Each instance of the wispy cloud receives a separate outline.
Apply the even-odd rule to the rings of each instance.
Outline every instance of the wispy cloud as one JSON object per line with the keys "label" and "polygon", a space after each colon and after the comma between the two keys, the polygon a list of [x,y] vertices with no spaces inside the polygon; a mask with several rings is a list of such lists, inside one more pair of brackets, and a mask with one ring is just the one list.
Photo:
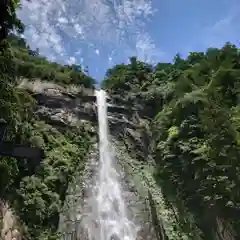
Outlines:
{"label": "wispy cloud", "polygon": [[149,21],[155,12],[152,6],[152,0],[44,0],[32,1],[22,0],[22,9],[18,11],[18,14],[26,26],[25,36],[32,48],[39,48],[41,54],[48,56],[52,59],[57,59],[58,61],[71,62],[75,62],[80,56],[89,58],[98,55],[103,52],[107,62],[114,57],[111,53],[125,55],[126,57],[130,54],[134,55],[143,60],[152,61],[157,55],[157,50],[154,42],[146,28],[146,22]]}
{"label": "wispy cloud", "polygon": [[67,61],[68,64],[70,65],[75,64],[77,60],[76,59],[75,57],[70,57]]}
{"label": "wispy cloud", "polygon": [[238,44],[239,46],[240,34],[240,24],[239,26],[240,18],[240,4],[238,3],[234,3],[236,4],[230,5],[229,9],[226,9],[226,13],[222,17],[222,18],[217,19],[215,22],[211,23],[210,22],[208,26],[202,28],[200,32],[200,35],[196,41],[195,45],[200,45],[204,47],[205,49],[211,47],[222,47],[225,43],[229,41],[234,44]]}
{"label": "wispy cloud", "polygon": [[100,53],[99,49],[96,49],[95,52],[98,56]]}
{"label": "wispy cloud", "polygon": [[136,47],[138,55],[138,58],[144,61],[153,63],[158,59],[161,57],[162,59],[165,55],[166,54],[162,51],[156,49],[156,46],[151,37],[148,33],[144,32],[140,34],[139,34],[136,39]]}
{"label": "wispy cloud", "polygon": [[204,29],[204,38],[203,40],[205,45],[212,46],[219,46],[223,44],[227,41],[233,41],[236,43],[237,40],[240,40],[240,35],[239,33],[240,29],[239,24],[240,18],[238,9],[235,9],[235,11],[228,14],[224,17],[220,19],[213,24]]}
{"label": "wispy cloud", "polygon": [[223,12],[224,11],[220,12],[221,16],[217,18],[212,18],[212,21],[209,21],[208,24],[202,25],[199,24],[197,28],[197,34],[191,37],[186,46],[181,49],[184,54],[185,58],[189,52],[200,51],[204,51],[210,47],[222,47],[226,42],[230,42],[239,46],[240,42],[240,24],[239,26],[240,18],[240,4],[238,0],[232,0],[229,4],[227,9]]}

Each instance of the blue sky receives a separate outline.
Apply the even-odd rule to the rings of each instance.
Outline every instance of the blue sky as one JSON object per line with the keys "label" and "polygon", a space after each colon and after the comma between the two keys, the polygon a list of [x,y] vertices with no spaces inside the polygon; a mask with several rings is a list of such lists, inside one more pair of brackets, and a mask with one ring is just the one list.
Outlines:
{"label": "blue sky", "polygon": [[100,82],[107,69],[116,64],[126,62],[130,56],[135,55],[140,59],[148,62],[171,61],[178,52],[184,56],[193,51],[203,51],[210,47],[221,47],[227,40],[240,46],[240,2],[236,0],[203,0],[199,1],[193,0],[99,0],[42,0],[29,2],[26,0],[22,0],[22,9],[17,13],[27,27],[24,36],[32,48],[39,48],[41,54],[54,61],[62,63],[75,63],[88,66],[90,74]]}

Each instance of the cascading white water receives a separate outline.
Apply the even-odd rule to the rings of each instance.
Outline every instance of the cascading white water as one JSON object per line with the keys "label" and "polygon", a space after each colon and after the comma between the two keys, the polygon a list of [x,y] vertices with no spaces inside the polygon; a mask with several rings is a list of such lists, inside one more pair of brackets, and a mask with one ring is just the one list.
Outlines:
{"label": "cascading white water", "polygon": [[119,176],[115,167],[114,157],[112,153],[108,137],[108,125],[107,112],[106,91],[100,90],[96,92],[98,112],[99,132],[99,145],[100,159],[98,168],[96,181],[92,190],[91,203],[91,214],[94,215],[90,218],[95,222],[88,227],[88,237],[92,240],[136,240],[136,227],[127,217],[125,203],[122,194]]}

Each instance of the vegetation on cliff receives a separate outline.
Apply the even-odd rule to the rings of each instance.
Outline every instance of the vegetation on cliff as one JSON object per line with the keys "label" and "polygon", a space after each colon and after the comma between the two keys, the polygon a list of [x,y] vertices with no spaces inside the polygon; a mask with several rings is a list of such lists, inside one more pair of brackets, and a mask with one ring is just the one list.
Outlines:
{"label": "vegetation on cliff", "polygon": [[38,78],[48,81],[54,82],[58,84],[69,84],[82,85],[87,88],[94,88],[95,80],[86,74],[89,74],[79,65],[61,65],[54,62],[50,62],[44,57],[39,55],[38,50],[33,51],[26,43],[24,39],[18,36],[12,34],[8,36],[8,40],[11,45],[11,51],[13,55],[13,61],[16,67],[17,77],[24,77],[29,79]]}
{"label": "vegetation on cliff", "polygon": [[[152,136],[153,154],[156,164],[156,177],[163,190],[168,202],[177,207],[183,230],[191,234],[191,225],[196,224],[202,230],[202,239],[214,239],[217,227],[221,224],[227,228],[235,236],[240,237],[239,227],[240,197],[239,187],[240,183],[240,121],[239,95],[240,89],[240,49],[227,42],[221,49],[213,48],[209,49],[205,52],[192,52],[186,59],[182,59],[179,54],[175,57],[173,63],[160,63],[154,66],[138,61],[135,57],[130,59],[130,64],[125,64],[118,65],[108,71],[102,86],[113,92],[117,92],[144,105],[147,115],[152,118],[150,125]],[[189,213],[193,214],[194,219],[189,219]]]}
{"label": "vegetation on cliff", "polygon": [[1,1],[0,4],[0,41],[6,39],[10,31],[16,30],[18,33],[22,33],[24,30],[24,26],[21,22],[17,17],[16,12],[16,8],[19,7],[20,3],[20,1],[18,0],[10,0],[8,1]]}
{"label": "vegetation on cliff", "polygon": [[22,34],[24,30],[24,26],[21,21],[17,18],[15,9],[19,7],[20,1],[18,0],[10,0],[8,1],[1,1],[0,6],[0,48],[1,52],[8,49],[10,55],[12,63],[15,67],[15,77],[24,77],[30,79],[34,78],[38,78],[55,82],[59,84],[71,84],[82,85],[88,88],[94,88],[95,80],[88,75],[88,73],[82,66],[73,64],[71,65],[62,65],[54,62],[50,62],[44,57],[39,55],[38,49],[34,50],[30,49],[30,48],[25,41],[25,39],[10,32],[14,31]]}
{"label": "vegetation on cliff", "polygon": [[[130,64],[120,64],[107,71],[103,86],[111,92],[118,92],[133,102],[142,104],[146,110],[146,114],[151,120],[148,129],[152,136],[152,142],[151,153],[156,163],[155,176],[164,193],[167,203],[177,208],[180,222],[183,230],[188,234],[191,239],[195,239],[196,235],[193,231],[195,224],[201,231],[202,239],[213,239],[216,232],[217,225],[221,224],[239,239],[240,235],[240,224],[238,215],[240,211],[240,194],[239,190],[240,182],[240,111],[239,102],[240,80],[240,50],[235,46],[227,43],[221,49],[211,48],[204,52],[193,52],[184,60],[178,54],[172,63],[160,63],[155,66],[139,61],[133,56],[130,60]],[[64,134],[59,130],[36,118],[33,113],[34,100],[26,91],[15,88],[18,77],[39,78],[63,84],[78,84],[93,88],[94,80],[85,74],[79,65],[65,66],[49,62],[36,51],[32,51],[23,39],[8,33],[14,29],[20,32],[24,29],[22,23],[16,18],[15,9],[20,1],[14,0],[0,3],[0,107],[1,117],[9,123],[6,139],[18,143],[26,143],[44,148],[46,155],[45,161],[36,168],[27,161],[20,161],[7,157],[0,157],[0,198],[9,202],[15,210],[31,239],[49,239],[54,236],[57,228],[59,212],[65,197],[66,189],[76,168],[83,168],[84,158],[90,146],[90,139],[84,126],[75,129],[74,133],[67,130]]]}
{"label": "vegetation on cliff", "polygon": [[8,125],[4,140],[8,140],[16,144],[23,144],[40,147],[45,151],[45,160],[39,165],[27,160],[18,160],[14,158],[0,156],[0,203],[7,201],[16,213],[25,239],[57,239],[56,235],[58,224],[59,214],[65,198],[67,188],[73,177],[73,174],[76,170],[81,171],[84,166],[86,154],[88,153],[91,143],[91,139],[86,126],[82,124],[72,130],[66,128],[63,130],[42,121],[35,116],[33,111],[35,104],[35,100],[25,90],[14,87],[18,84],[19,77],[44,79],[54,81],[60,84],[71,84],[82,85],[86,87],[93,87],[94,80],[86,75],[78,66],[62,66],[58,64],[49,62],[28,47],[23,39],[8,33],[14,29],[22,29],[22,25],[16,17],[15,12],[18,1],[10,0],[0,4],[1,8],[0,27],[1,31],[0,38],[0,104],[1,120],[6,121]]}

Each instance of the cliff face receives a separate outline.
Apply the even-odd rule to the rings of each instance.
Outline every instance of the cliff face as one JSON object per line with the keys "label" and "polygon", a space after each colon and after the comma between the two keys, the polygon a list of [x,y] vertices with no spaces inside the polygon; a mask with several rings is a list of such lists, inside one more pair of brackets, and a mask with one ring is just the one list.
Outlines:
{"label": "cliff face", "polygon": [[[129,99],[129,96],[125,96],[118,93],[113,93],[108,99],[108,118],[112,143],[120,172],[124,198],[128,208],[128,212],[138,228],[138,239],[150,239],[154,240],[177,239],[203,239],[201,233],[193,220],[193,216],[185,211],[179,213],[176,208],[164,196],[159,185],[156,181],[155,172],[156,167],[152,157],[152,153],[154,148],[152,138],[154,133],[148,128],[151,114],[146,106],[134,99]],[[22,81],[18,87],[28,90],[36,101],[35,113],[38,118],[59,131],[64,135],[69,128],[71,132],[75,132],[77,127],[83,124],[88,134],[92,139],[92,145],[91,150],[85,158],[83,166],[73,171],[74,175],[68,186],[60,211],[59,228],[61,239],[67,239],[67,235],[71,239],[87,239],[85,230],[83,227],[85,222],[90,220],[88,219],[89,208],[88,197],[92,182],[92,178],[98,166],[97,121],[97,117],[96,98],[92,89],[87,89],[70,86],[68,88],[47,82],[35,81]],[[217,223],[216,233],[213,233],[216,239],[233,239],[233,233],[230,226],[223,229],[223,221],[218,218]],[[179,215],[183,218],[186,223],[184,227],[180,222]]]}
{"label": "cliff face", "polygon": [[22,240],[21,235],[19,231],[19,226],[15,215],[6,203],[2,202],[0,202],[0,224],[1,230],[0,235],[0,239],[5,240]]}
{"label": "cliff face", "polygon": [[[164,202],[161,193],[154,180],[153,176],[151,154],[150,140],[145,128],[145,122],[149,120],[143,116],[145,115],[145,109],[141,109],[141,104],[135,108],[127,105],[128,101],[119,103],[118,95],[108,97],[108,116],[112,141],[122,178],[123,194],[130,214],[139,229],[138,235],[140,239],[154,239],[158,240],[171,239],[182,239],[182,234],[176,229],[177,223],[173,224],[174,220],[173,213],[165,208]],[[65,89],[60,86],[37,81],[33,82],[24,81],[18,86],[29,90],[37,102],[35,113],[42,119],[48,123],[62,129],[76,126],[79,121],[93,124],[92,128],[88,132],[93,135],[97,135],[97,124],[96,105],[94,91],[87,89]],[[75,172],[74,181],[70,184],[60,220],[59,228],[63,235],[79,236],[81,240],[84,235],[82,227],[85,218],[84,216],[87,206],[85,202],[87,191],[91,184],[90,180],[93,173],[97,166],[98,156],[98,147],[96,142],[86,161],[84,172]]]}
{"label": "cliff face", "polygon": [[91,89],[83,89],[76,87],[72,86],[67,89],[62,86],[55,84],[47,82],[35,81],[31,82],[24,80],[19,84],[19,88],[23,88],[28,90],[36,100],[36,113],[40,118],[53,125],[60,126],[74,126],[79,121],[89,121],[96,122],[96,118],[94,102],[95,100],[94,91]]}
{"label": "cliff face", "polygon": [[[152,158],[153,142],[151,138],[153,133],[148,129],[151,112],[141,104],[118,94],[112,94],[108,99],[108,116],[111,138],[120,171],[122,178],[123,194],[128,208],[128,212],[138,228],[138,239],[151,239],[155,240],[176,239],[203,239],[201,233],[193,220],[193,216],[186,212],[178,213],[176,208],[169,202],[166,199],[157,183],[154,175],[156,167]],[[93,138],[91,151],[85,158],[84,167],[74,171],[74,176],[68,187],[65,201],[61,210],[59,225],[59,230],[63,239],[67,239],[68,235],[71,239],[86,239],[86,233],[83,227],[85,221],[89,221],[88,216],[89,206],[86,200],[88,197],[88,189],[91,188],[91,180],[97,167],[98,157],[97,132],[97,119],[96,98],[92,89],[82,89],[74,87],[65,88],[55,84],[46,83],[38,81],[33,82],[23,81],[18,87],[28,89],[37,102],[35,111],[37,116],[48,124],[55,127],[64,134],[65,129],[70,129],[74,132],[77,126],[83,124],[87,126],[87,133]],[[216,232],[216,239],[234,239],[231,226],[223,229],[223,221],[218,218]],[[180,224],[179,216],[183,217],[187,223],[184,227]]]}
{"label": "cliff face", "polygon": [[[113,93],[108,98],[108,118],[112,144],[114,149],[122,179],[123,194],[128,208],[128,212],[138,228],[138,239],[168,240],[203,239],[202,235],[193,219],[193,216],[186,211],[179,213],[176,208],[169,202],[163,194],[159,185],[156,181],[155,172],[156,167],[152,155],[154,147],[152,139],[154,133],[148,127],[151,120],[151,115],[149,109],[136,99],[129,99],[129,96],[125,96],[118,93]],[[96,98],[92,89],[79,88],[75,86],[70,86],[66,88],[62,86],[46,82],[36,81],[22,81],[18,87],[27,89],[36,100],[35,110],[36,116],[48,126],[52,126],[64,135],[67,129],[74,133],[82,124],[92,140],[92,146],[80,168],[75,168],[73,176],[68,184],[67,191],[62,199],[63,203],[60,206],[60,211],[59,228],[61,239],[67,239],[67,235],[71,239],[87,239],[85,230],[83,226],[86,221],[89,221],[88,214],[90,206],[87,201],[92,177],[97,168],[98,159],[97,128],[97,117]],[[216,232],[216,239],[234,239],[231,226],[223,229],[223,221],[218,218]],[[185,222],[184,227],[180,221],[179,216],[183,218]],[[65,147],[59,147],[64,152]]]}

